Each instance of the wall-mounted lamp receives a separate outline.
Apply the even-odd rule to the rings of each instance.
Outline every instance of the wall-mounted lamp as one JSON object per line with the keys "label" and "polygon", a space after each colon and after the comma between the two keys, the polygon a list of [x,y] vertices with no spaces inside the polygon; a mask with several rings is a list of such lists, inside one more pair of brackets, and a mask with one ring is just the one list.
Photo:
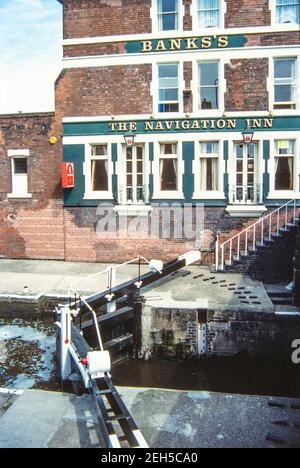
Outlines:
{"label": "wall-mounted lamp", "polygon": [[131,133],[128,133],[124,135],[124,137],[125,143],[127,147],[133,147],[134,145],[136,135]]}

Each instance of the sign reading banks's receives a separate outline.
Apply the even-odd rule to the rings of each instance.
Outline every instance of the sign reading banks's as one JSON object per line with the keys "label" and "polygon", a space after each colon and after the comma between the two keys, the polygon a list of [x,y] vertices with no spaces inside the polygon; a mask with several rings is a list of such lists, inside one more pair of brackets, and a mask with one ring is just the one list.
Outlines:
{"label": "sign reading banks's", "polygon": [[208,36],[178,38],[156,39],[137,41],[131,41],[127,42],[125,48],[128,53],[140,53],[163,52],[186,51],[216,49],[241,48],[245,47],[247,40],[246,36],[242,35],[214,35]]}

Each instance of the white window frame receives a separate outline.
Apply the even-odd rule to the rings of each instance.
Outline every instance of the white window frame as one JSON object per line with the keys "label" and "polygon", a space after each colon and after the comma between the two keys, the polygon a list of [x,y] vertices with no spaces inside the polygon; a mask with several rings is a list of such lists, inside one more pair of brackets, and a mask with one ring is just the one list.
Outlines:
{"label": "white window frame", "polygon": [[[225,69],[225,60],[221,59],[216,58],[216,59],[211,58],[206,60],[197,60],[193,61],[193,78],[191,86],[192,90],[197,90],[193,94],[193,115],[203,117],[210,117],[223,116],[225,111],[225,94],[226,90]],[[218,109],[199,109],[200,89],[200,79],[199,64],[206,62],[218,62],[219,66],[219,86],[218,105]]]}
{"label": "white window frame", "polygon": [[185,10],[183,5],[182,0],[178,0],[178,28],[173,30],[161,30],[159,27],[159,15],[158,0],[152,0],[152,3],[150,13],[151,18],[152,22],[152,33],[168,34],[172,35],[172,33],[177,32],[175,33],[182,32],[183,30],[183,22],[184,12]]}
{"label": "white window frame", "polygon": [[[267,89],[269,93],[269,108],[275,116],[280,115],[297,115],[299,111],[300,107],[300,102],[299,104],[300,96],[300,88],[299,84],[300,70],[300,55],[288,54],[283,55],[277,55],[269,58],[269,73],[268,84]],[[275,60],[282,59],[291,59],[291,58],[296,60],[295,67],[295,82],[296,86],[295,93],[295,99],[296,109],[274,109],[275,101],[275,78],[274,73],[275,65]]]}
{"label": "white window frame", "polygon": [[[113,199],[112,188],[112,182],[113,166],[111,154],[111,145],[106,142],[98,142],[96,143],[91,143],[85,144],[85,160],[83,170],[84,175],[85,179],[85,189],[84,200],[97,200],[99,199],[104,200],[109,200]],[[91,161],[95,159],[102,160],[108,160],[108,191],[92,191],[91,165]],[[102,145],[107,147],[107,156],[92,156],[92,148],[96,146],[102,146]]]}
{"label": "white window frame", "polygon": [[[299,139],[295,138],[295,136],[287,136],[283,133],[281,139],[280,137],[272,140],[271,145],[271,150],[269,170],[270,178],[270,192],[268,198],[272,199],[292,199],[295,193],[299,193],[299,149],[300,151]],[[278,156],[277,151],[277,142],[281,140],[285,140],[294,141],[294,152],[293,159],[294,157],[293,172],[294,170],[293,179],[293,190],[275,190],[275,167],[276,169],[275,158]],[[292,157],[287,155],[282,155],[278,157],[282,157]]]}
{"label": "white window frame", "polygon": [[297,25],[297,23],[278,23],[276,19],[277,15],[276,14],[277,0],[269,0],[269,8],[271,12],[271,24],[272,26],[276,26],[282,30],[295,30],[295,28]]}
{"label": "white window frame", "polygon": [[[162,118],[166,117],[167,118],[177,117],[183,113],[183,91],[184,87],[183,70],[183,61],[170,60],[170,58],[165,60],[161,60],[153,64],[153,72],[152,77],[153,75],[152,87],[151,85],[152,90],[154,110],[153,114],[155,117]],[[158,108],[159,104],[159,65],[175,64],[175,62],[178,66],[178,96],[179,110],[176,112],[159,112]]]}
{"label": "white window frame", "polygon": [[[209,137],[195,142],[195,157],[193,163],[194,185],[194,190],[193,199],[201,199],[206,200],[213,199],[225,199],[224,190],[224,181],[223,179],[225,171],[224,153],[223,148],[224,144],[223,140],[219,139],[209,138]],[[203,159],[217,159],[218,163],[218,190],[206,191],[200,191],[201,183],[201,171],[200,160]],[[218,144],[218,154],[209,154],[203,155],[201,152],[201,143],[214,143]]]}
{"label": "white window frame", "polygon": [[27,167],[26,182],[27,190],[25,191],[21,191],[15,190],[14,177],[17,177],[14,173],[14,160],[17,159],[27,159],[27,161],[30,154],[30,153],[29,149],[20,149],[16,150],[8,150],[7,154],[8,156],[11,160],[11,174],[12,192],[8,194],[7,193],[7,198],[10,199],[25,199],[32,198],[32,194],[28,192],[28,164]]}
{"label": "white window frame", "polygon": [[[244,144],[240,134],[233,133],[229,141],[229,145],[228,152],[229,150],[228,169],[228,182],[231,187],[236,186],[236,152],[235,148],[237,144]],[[253,141],[257,146],[257,159],[256,163],[257,165],[256,170],[257,178],[256,183],[263,187],[263,175],[265,171],[265,162],[263,158],[263,131],[261,135],[256,134]],[[251,206],[256,206],[254,205],[248,205]]]}
{"label": "white window frame", "polygon": [[[153,200],[158,199],[167,200],[171,199],[180,200],[184,200],[183,187],[184,163],[182,156],[182,141],[177,141],[173,139],[162,138],[161,140],[154,143],[154,159],[152,167],[153,172],[154,186]],[[161,156],[161,144],[177,144],[177,172],[178,170],[177,179],[177,191],[169,191],[161,190],[160,165],[160,159],[167,159],[169,155]]]}
{"label": "white window frame", "polygon": [[[275,89],[276,85],[280,84],[280,82],[281,78],[276,78],[275,76],[275,72],[274,73],[274,104],[273,102],[274,107],[277,105],[292,105],[296,107],[293,109],[284,109],[287,110],[295,110],[297,107],[296,97],[297,95],[297,82],[296,78],[297,64],[297,59],[293,57],[289,58],[288,57],[286,58],[274,58],[273,66],[275,71],[275,68],[275,62],[280,60],[283,61],[293,60],[294,62],[294,76],[290,78],[283,78],[286,80],[290,79],[290,83],[287,85],[293,88],[294,93],[294,100],[293,100],[289,102],[276,102],[275,99]],[[280,109],[275,109],[278,110],[282,110]],[[275,80],[279,80],[279,82],[277,81]]]}
{"label": "white window frame", "polygon": [[227,2],[225,1],[219,0],[219,24],[217,27],[207,28],[200,27],[198,19],[198,0],[193,0],[191,6],[191,13],[193,21],[193,31],[197,32],[198,35],[208,35],[219,34],[220,30],[224,30],[225,28],[225,15],[227,11]]}

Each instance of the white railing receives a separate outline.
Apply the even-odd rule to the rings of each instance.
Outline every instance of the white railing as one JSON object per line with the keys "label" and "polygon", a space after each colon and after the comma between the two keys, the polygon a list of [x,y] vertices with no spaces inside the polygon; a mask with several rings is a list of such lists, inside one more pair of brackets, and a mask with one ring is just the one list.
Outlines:
{"label": "white railing", "polygon": [[[104,292],[111,293],[112,288],[123,282],[128,280],[127,275],[125,280],[123,276],[122,278],[118,279],[117,274],[121,269],[129,265],[135,265],[137,269],[137,272],[133,271],[133,277],[140,277],[141,273],[142,262],[145,264],[150,264],[149,260],[142,256],[140,256],[129,261],[119,264],[112,265],[101,271],[83,278],[78,279],[73,282],[68,286],[68,290],[69,298],[72,298],[73,296],[84,297],[84,295],[79,291],[84,291],[86,286],[90,293],[89,297],[93,297],[93,293],[98,294]],[[100,281],[100,277],[105,276],[105,286],[101,285]],[[95,286],[93,289],[92,282],[95,279]],[[95,288],[94,292],[90,291]]]}
{"label": "white railing", "polygon": [[220,243],[220,238],[217,238],[215,250],[215,265],[216,271],[223,271],[225,267],[225,264],[232,265],[234,259],[239,260],[242,255],[248,255],[250,251],[256,251],[257,246],[263,246],[266,241],[271,241],[273,235],[279,235],[281,229],[286,229],[289,224],[295,225],[297,216],[297,198],[288,202],[262,218],[244,230],[222,243]]}

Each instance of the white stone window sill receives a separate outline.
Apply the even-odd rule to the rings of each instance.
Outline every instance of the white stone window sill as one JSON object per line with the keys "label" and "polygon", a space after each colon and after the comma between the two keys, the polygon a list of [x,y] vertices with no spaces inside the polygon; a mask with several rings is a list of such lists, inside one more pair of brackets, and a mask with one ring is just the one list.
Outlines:
{"label": "white stone window sill", "polygon": [[168,200],[173,199],[180,200],[184,200],[185,198],[182,192],[174,191],[165,191],[163,192],[157,192],[153,194],[152,200],[158,199],[159,200]]}
{"label": "white stone window sill", "polygon": [[[299,114],[299,109],[297,108],[298,109],[272,109],[272,113],[274,117],[283,116],[298,116]],[[297,104],[296,102],[296,106],[298,107]]]}
{"label": "white stone window sill", "polygon": [[207,191],[205,192],[195,192],[193,195],[192,199],[195,200],[224,200],[225,198],[224,193],[215,191]]}
{"label": "white stone window sill", "polygon": [[28,193],[21,194],[15,193],[9,193],[11,194],[7,194],[7,198],[10,199],[30,199],[32,198],[32,194]]}
{"label": "white stone window sill", "polygon": [[262,216],[267,210],[267,208],[263,205],[231,205],[227,206],[226,211],[230,216],[235,217],[254,217],[256,218]]}
{"label": "white stone window sill", "polygon": [[277,199],[285,199],[289,200],[294,199],[300,199],[300,194],[299,192],[289,191],[272,191],[274,192],[270,192],[268,196],[268,200]]}
{"label": "white stone window sill", "polygon": [[113,198],[113,197],[112,193],[108,192],[92,192],[90,193],[85,193],[83,199],[86,200],[112,200]]}
{"label": "white stone window sill", "polygon": [[118,216],[143,216],[147,217],[152,210],[152,207],[149,205],[137,204],[135,204],[130,205],[117,205],[114,207],[114,211],[120,215]]}

